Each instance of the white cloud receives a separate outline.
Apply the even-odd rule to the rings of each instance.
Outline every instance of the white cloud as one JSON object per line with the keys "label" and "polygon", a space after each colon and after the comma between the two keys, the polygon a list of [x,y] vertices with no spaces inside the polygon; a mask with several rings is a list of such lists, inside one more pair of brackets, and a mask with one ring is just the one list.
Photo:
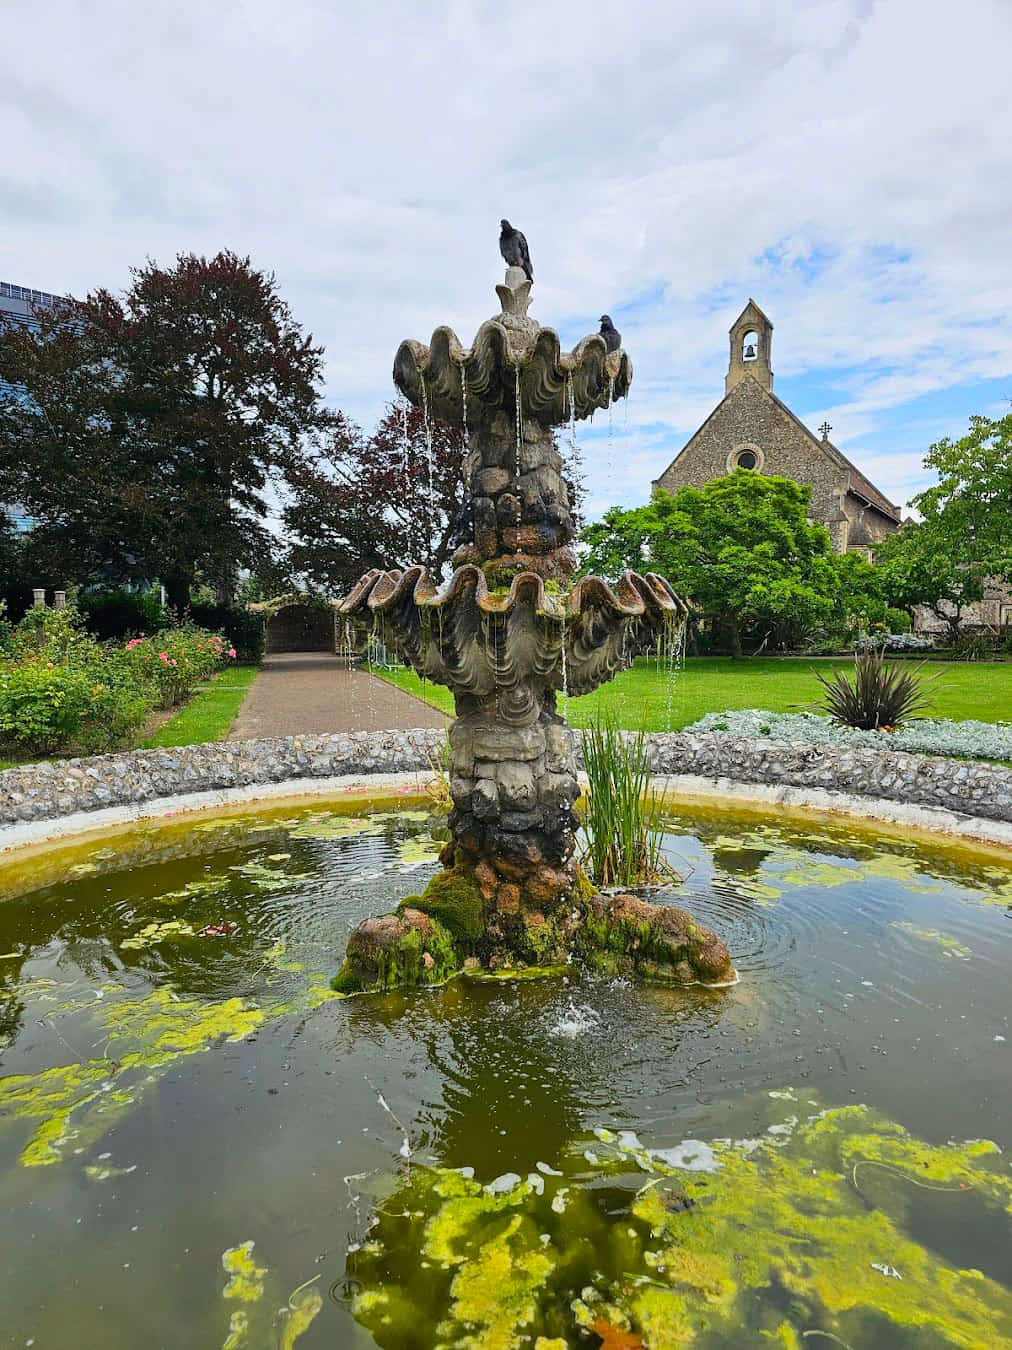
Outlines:
{"label": "white cloud", "polygon": [[[0,68],[4,160],[0,277],[63,292],[126,284],[129,263],[228,246],[275,270],[296,315],[327,347],[330,398],[367,423],[390,395],[389,370],[398,341],[450,322],[465,340],[496,309],[497,221],[504,213],[523,227],[533,247],[537,278],[534,311],[572,344],[606,308],[615,316],[637,367],[628,427],[586,443],[592,502],[640,499],[675,449],[719,398],[726,359],[726,329],[750,292],[776,322],[774,365],[779,376],[812,374],[835,390],[829,419],[887,493],[904,499],[920,480],[910,441],[894,447],[887,416],[914,398],[1012,372],[1011,166],[1006,93],[1012,10],[1004,0],[964,0],[958,14],[914,0],[771,0],[763,5],[717,0],[706,6],[586,3],[577,10],[524,3],[354,6],[304,0],[140,5],[112,0],[7,0]],[[972,407],[961,408],[953,426],[925,425],[925,441],[961,427]]]}

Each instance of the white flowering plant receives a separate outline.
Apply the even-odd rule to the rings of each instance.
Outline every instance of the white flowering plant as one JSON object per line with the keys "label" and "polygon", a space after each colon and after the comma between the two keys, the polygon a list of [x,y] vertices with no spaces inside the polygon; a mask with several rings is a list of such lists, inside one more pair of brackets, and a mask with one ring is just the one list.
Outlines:
{"label": "white flowering plant", "polygon": [[685,733],[713,733],[745,738],[759,738],[794,744],[821,744],[900,751],[972,759],[1012,761],[1012,722],[988,723],[974,720],[918,719],[895,731],[880,730],[862,731],[835,722],[827,716],[810,712],[776,713],[760,709],[742,709],[706,715],[685,729]]}

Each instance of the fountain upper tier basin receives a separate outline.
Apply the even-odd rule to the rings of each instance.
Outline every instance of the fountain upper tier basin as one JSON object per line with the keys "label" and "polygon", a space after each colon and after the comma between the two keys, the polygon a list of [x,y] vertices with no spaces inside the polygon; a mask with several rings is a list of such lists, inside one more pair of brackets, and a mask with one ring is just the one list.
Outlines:
{"label": "fountain upper tier basin", "polygon": [[541,685],[577,695],[587,693],[610,679],[635,656],[674,636],[688,616],[688,607],[659,575],[625,572],[614,588],[598,578],[585,578],[567,591],[553,591],[532,571],[517,574],[507,592],[490,592],[481,568],[465,564],[443,585],[438,587],[425,567],[365,574],[339,608],[362,642],[374,631],[429,680],[450,687],[455,693],[484,698],[535,678]]}
{"label": "fountain upper tier basin", "polygon": [[608,354],[604,339],[597,334],[583,338],[571,352],[563,352],[557,333],[532,321],[506,314],[482,324],[470,349],[465,349],[451,328],[442,325],[435,330],[428,346],[413,340],[402,341],[394,361],[393,378],[397,388],[417,407],[426,407],[430,414],[455,426],[464,423],[463,381],[466,377],[467,416],[515,408],[518,377],[522,415],[548,426],[563,425],[574,414],[579,421],[627,394],[632,380],[632,361],[622,349]]}

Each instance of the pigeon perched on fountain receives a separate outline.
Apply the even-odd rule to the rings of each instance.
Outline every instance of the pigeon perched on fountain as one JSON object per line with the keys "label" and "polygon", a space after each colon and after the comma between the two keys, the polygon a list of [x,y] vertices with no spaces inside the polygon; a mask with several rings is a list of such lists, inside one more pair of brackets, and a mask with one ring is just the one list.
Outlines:
{"label": "pigeon perched on fountain", "polygon": [[500,253],[507,265],[522,268],[529,281],[533,281],[533,269],[527,242],[523,233],[511,226],[509,220],[501,219]]}
{"label": "pigeon perched on fountain", "polygon": [[600,335],[604,338],[607,352],[611,353],[621,348],[621,334],[615,327],[609,315],[603,314],[600,320]]}

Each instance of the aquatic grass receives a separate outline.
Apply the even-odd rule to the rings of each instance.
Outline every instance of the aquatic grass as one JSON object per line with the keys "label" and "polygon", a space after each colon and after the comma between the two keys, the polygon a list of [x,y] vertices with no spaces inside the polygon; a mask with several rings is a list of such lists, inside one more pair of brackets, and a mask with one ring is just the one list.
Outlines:
{"label": "aquatic grass", "polygon": [[651,772],[644,731],[631,735],[620,732],[612,721],[602,720],[583,734],[583,760],[589,783],[583,825],[588,843],[582,860],[596,884],[603,887],[644,885],[659,880],[667,870],[662,851],[663,829],[660,798],[650,788]]}

